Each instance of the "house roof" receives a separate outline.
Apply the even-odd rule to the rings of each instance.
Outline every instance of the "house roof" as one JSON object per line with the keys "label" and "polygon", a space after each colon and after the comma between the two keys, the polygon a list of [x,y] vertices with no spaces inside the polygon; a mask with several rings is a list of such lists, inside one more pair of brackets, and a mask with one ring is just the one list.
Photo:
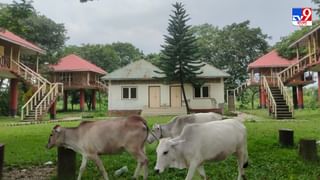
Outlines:
{"label": "house roof", "polygon": [[248,70],[258,68],[262,68],[279,67],[287,67],[297,62],[297,60],[296,59],[290,60],[284,58],[280,56],[276,50],[273,50],[268,53],[264,55],[257,59],[253,62],[248,65]]}
{"label": "house roof", "polygon": [[[161,74],[154,72],[157,71],[161,72],[161,70],[157,67],[149,62],[145,60],[139,60],[127,65],[108,74],[103,77],[102,78],[102,79],[107,80],[145,80],[152,79],[156,77],[160,78],[165,76]],[[204,72],[202,74],[197,77],[200,77],[207,78],[226,77],[230,76],[230,75],[208,64],[206,64],[200,69]]]}
{"label": "house roof", "polygon": [[95,72],[104,75],[108,73],[99,67],[80,57],[74,54],[70,54],[70,55],[64,57],[60,59],[58,63],[56,65],[52,65],[49,67],[52,67],[54,72],[71,72],[88,71]]}
{"label": "house roof", "polygon": [[21,47],[26,49],[30,51],[37,52],[41,54],[45,54],[45,50],[44,50],[30,42],[9,31],[5,29],[0,29],[0,39],[2,39],[11,43],[21,46]]}

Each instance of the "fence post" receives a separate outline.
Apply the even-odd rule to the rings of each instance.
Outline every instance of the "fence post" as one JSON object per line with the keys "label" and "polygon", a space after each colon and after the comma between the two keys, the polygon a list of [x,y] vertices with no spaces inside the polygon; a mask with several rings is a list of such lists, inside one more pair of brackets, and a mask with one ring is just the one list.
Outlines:
{"label": "fence post", "polygon": [[57,175],[57,179],[60,180],[67,180],[65,179],[71,180],[75,180],[76,174],[75,175],[76,169],[76,154],[73,150],[64,148],[65,147],[58,147],[58,160]]}
{"label": "fence post", "polygon": [[5,148],[4,144],[0,144],[0,180],[2,179],[3,166],[4,162],[4,146]]}
{"label": "fence post", "polygon": [[280,145],[288,147],[289,146],[293,146],[294,144],[294,131],[291,129],[279,129],[279,141]]}
{"label": "fence post", "polygon": [[316,140],[314,139],[300,139],[299,144],[299,154],[304,160],[309,161],[317,161],[318,158],[317,153],[317,149]]}

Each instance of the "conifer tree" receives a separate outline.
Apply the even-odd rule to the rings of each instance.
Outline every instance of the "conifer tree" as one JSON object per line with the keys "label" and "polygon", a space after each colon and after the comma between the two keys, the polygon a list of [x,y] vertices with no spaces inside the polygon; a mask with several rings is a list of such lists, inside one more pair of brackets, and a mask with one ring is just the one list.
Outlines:
{"label": "conifer tree", "polygon": [[175,82],[179,82],[180,84],[183,96],[187,111],[188,114],[190,111],[189,105],[186,97],[184,85],[186,83],[191,83],[194,85],[199,85],[199,81],[196,80],[196,76],[202,73],[200,69],[204,64],[200,61],[199,57],[198,48],[196,43],[196,39],[191,30],[190,31],[191,26],[186,24],[188,20],[190,20],[189,16],[186,12],[182,3],[176,2],[178,3],[173,4],[174,9],[173,11],[173,15],[170,15],[169,24],[167,30],[169,35],[164,35],[165,44],[160,47],[164,48],[161,50],[162,54],[160,58],[160,68],[163,72],[157,72],[164,74],[163,80],[167,83]]}

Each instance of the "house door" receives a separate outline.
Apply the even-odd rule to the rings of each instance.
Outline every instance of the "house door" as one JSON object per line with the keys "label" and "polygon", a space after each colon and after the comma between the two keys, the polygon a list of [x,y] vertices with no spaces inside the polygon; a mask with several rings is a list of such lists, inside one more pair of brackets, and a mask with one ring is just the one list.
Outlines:
{"label": "house door", "polygon": [[151,86],[153,87],[149,87],[149,107],[151,108],[155,108],[160,107],[160,87],[158,86]]}
{"label": "house door", "polygon": [[181,107],[181,88],[178,86],[171,86],[170,89],[170,101],[171,107]]}

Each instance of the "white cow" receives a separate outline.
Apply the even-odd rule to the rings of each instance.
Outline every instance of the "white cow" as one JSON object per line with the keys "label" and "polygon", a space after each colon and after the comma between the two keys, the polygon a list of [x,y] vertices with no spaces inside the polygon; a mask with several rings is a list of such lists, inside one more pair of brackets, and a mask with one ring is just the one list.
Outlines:
{"label": "white cow", "polygon": [[99,157],[99,155],[106,154],[114,154],[127,150],[138,162],[134,175],[135,179],[139,174],[142,165],[144,172],[144,179],[147,179],[147,168],[148,160],[144,150],[144,146],[148,133],[148,128],[145,120],[141,116],[133,115],[126,118],[118,118],[111,120],[102,121],[82,122],[78,127],[72,128],[65,128],[58,125],[54,127],[48,141],[47,148],[51,148],[55,146],[69,148],[81,154],[82,154],[82,161],[78,177],[78,180],[80,180],[83,173],[86,167],[87,161],[89,159],[94,161],[105,179],[107,180],[108,176],[102,162]]}
{"label": "white cow", "polygon": [[158,124],[154,124],[153,128],[149,133],[147,141],[148,143],[152,143],[156,140],[159,140],[160,138],[171,137],[175,137],[179,135],[182,131],[185,126],[185,125],[193,123],[204,123],[217,120],[222,120],[222,115],[215,113],[211,112],[209,113],[199,113],[186,115],[182,115],[174,117],[169,123],[160,125]]}
{"label": "white cow", "polygon": [[229,155],[234,154],[236,155],[238,162],[238,179],[245,178],[244,169],[248,164],[246,128],[241,122],[235,119],[228,119],[221,121],[216,121],[199,124],[188,124],[183,130],[180,136],[173,138],[169,138],[161,139],[156,151],[157,151],[157,160],[155,170],[158,173],[162,173],[167,167],[182,168],[189,168],[188,173],[185,179],[187,180],[191,180],[196,169],[199,173],[206,180],[206,175],[203,166],[203,162],[211,160],[214,161],[220,161],[226,159]]}

